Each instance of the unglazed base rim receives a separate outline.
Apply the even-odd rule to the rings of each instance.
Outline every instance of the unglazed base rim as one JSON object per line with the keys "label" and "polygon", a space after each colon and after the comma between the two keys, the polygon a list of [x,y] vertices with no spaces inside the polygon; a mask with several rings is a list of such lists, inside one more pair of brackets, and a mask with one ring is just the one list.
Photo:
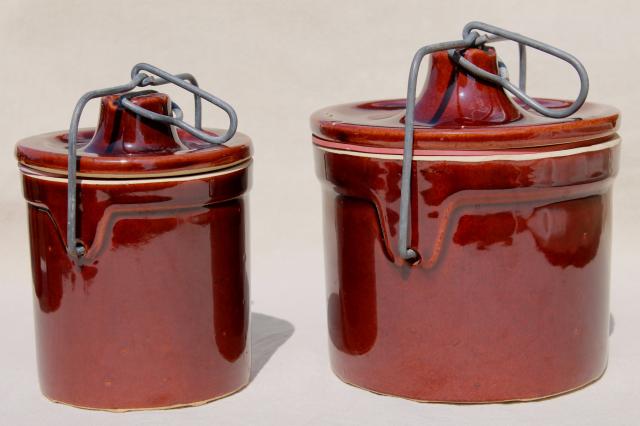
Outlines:
{"label": "unglazed base rim", "polygon": [[72,407],[75,408],[96,411],[102,411],[116,413],[122,413],[132,411],[143,411],[164,410],[168,410],[200,406],[221,399],[228,397],[241,391],[248,386],[249,381],[241,386],[227,393],[211,398],[199,401],[169,405],[165,406],[151,407],[127,408],[104,408],[79,405],[55,399],[43,394],[45,398],[54,403]]}
{"label": "unglazed base rim", "polygon": [[332,366],[332,370],[336,377],[346,384],[365,391],[378,395],[397,398],[419,403],[447,404],[456,405],[470,405],[493,404],[504,404],[530,402],[541,401],[558,397],[567,394],[575,392],[587,387],[601,379],[604,375],[608,367],[608,361],[602,372],[593,378],[575,387],[555,393],[529,398],[515,398],[500,400],[474,401],[437,400],[425,399],[417,399],[395,394],[387,393],[371,389],[351,382],[340,376]]}

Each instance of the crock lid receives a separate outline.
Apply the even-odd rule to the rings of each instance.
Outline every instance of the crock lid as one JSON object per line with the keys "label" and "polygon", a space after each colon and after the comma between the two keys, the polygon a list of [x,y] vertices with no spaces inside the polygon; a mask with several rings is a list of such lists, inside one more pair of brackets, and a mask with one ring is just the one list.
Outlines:
{"label": "crock lid", "polygon": [[[78,134],[77,157],[77,175],[83,177],[134,178],[202,173],[229,167],[248,160],[252,153],[251,141],[247,136],[238,132],[225,144],[212,144],[201,140],[190,134],[167,123],[163,123],[146,118],[123,107],[120,101],[121,94],[101,97],[100,117],[96,129],[83,129]],[[16,154],[20,164],[42,172],[66,176],[68,163],[68,131],[58,131],[30,137],[19,141],[16,148]],[[172,116],[172,104],[167,94],[146,91],[128,96],[129,101],[146,110],[167,116]],[[225,130],[209,129],[205,133],[212,135],[224,134]]]}
{"label": "crock lid", "polygon": [[[500,86],[474,76],[455,64],[446,51],[430,54],[430,69],[424,89],[415,105],[414,150],[480,150],[513,149],[602,140],[614,135],[618,125],[619,111],[611,106],[587,102],[575,113],[565,118],[557,119],[540,115],[505,93]],[[311,116],[312,131],[319,139],[315,142],[331,148],[402,154],[406,104],[405,98],[344,104],[321,109]],[[493,74],[498,74],[498,61],[494,48],[486,47],[482,49],[469,48],[459,52],[463,57],[476,66]],[[566,107],[572,102],[555,99],[537,99],[542,105],[552,109]]]}

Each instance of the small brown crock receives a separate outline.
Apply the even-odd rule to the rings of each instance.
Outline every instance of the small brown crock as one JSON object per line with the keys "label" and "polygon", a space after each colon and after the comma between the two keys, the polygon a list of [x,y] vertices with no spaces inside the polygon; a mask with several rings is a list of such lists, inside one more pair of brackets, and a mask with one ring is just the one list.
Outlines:
{"label": "small brown crock", "polygon": [[[78,132],[77,239],[84,255],[77,257],[67,254],[67,133],[62,131],[27,138],[17,143],[17,153],[28,210],[35,303],[34,307],[40,384],[46,398],[78,407],[113,410],[165,408],[199,404],[234,393],[249,382],[250,363],[248,340],[249,302],[246,214],[247,194],[250,184],[251,143],[248,137],[237,132],[226,144],[211,145],[169,125],[144,118],[122,107],[120,95],[102,97],[98,127]],[[129,97],[133,104],[166,116],[172,115],[170,98],[158,92]],[[211,135],[224,132],[209,129]]]}

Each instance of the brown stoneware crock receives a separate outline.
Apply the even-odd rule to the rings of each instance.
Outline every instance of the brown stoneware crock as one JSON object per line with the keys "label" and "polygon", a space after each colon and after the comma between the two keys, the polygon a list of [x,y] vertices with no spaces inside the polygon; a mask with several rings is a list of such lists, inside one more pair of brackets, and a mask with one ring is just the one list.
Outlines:
{"label": "brown stoneware crock", "polygon": [[[51,400],[85,408],[116,410],[165,408],[199,404],[231,394],[248,384],[250,367],[248,339],[249,293],[247,256],[246,193],[250,185],[251,143],[247,136],[237,133],[225,144],[212,145],[170,125],[143,117],[122,107],[121,95],[102,96],[100,118],[96,128],[79,131],[77,145],[77,244],[82,255],[72,256],[66,250],[73,242],[67,241],[68,133],[60,131],[27,138],[17,143],[17,154],[28,211],[35,302],[34,306],[38,365],[42,392]],[[165,116],[173,116],[168,95],[146,92],[128,97],[132,104]],[[210,130],[205,132],[213,136],[225,131]]]}
{"label": "brown stoneware crock", "polygon": [[[313,114],[311,120],[317,175],[322,183],[325,230],[325,253],[330,351],[333,370],[343,381],[375,392],[423,401],[471,403],[538,399],[577,389],[599,378],[606,368],[609,325],[609,279],[611,236],[611,190],[619,164],[618,110],[602,104],[586,103],[574,114],[558,119],[541,116],[506,94],[502,87],[466,72],[444,50],[430,56],[430,70],[424,90],[416,103],[411,169],[409,243],[416,255],[406,260],[398,250],[406,99],[364,102],[328,107]],[[468,61],[491,74],[500,74],[494,48],[473,46],[457,52]],[[549,109],[565,108],[572,102],[552,99],[536,100]]]}

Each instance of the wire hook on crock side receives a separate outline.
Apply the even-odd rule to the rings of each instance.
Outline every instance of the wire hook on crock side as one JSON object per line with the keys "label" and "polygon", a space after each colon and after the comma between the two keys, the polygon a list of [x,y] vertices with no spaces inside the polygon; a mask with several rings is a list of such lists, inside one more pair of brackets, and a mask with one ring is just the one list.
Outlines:
{"label": "wire hook on crock side", "polygon": [[[79,99],[73,111],[68,135],[67,196],[67,237],[66,248],[69,256],[76,259],[84,255],[86,250],[83,244],[77,240],[77,226],[76,222],[77,204],[76,194],[77,188],[77,143],[79,124],[82,113],[87,103],[93,99],[111,95],[122,94],[120,102],[123,107],[139,115],[152,120],[165,123],[182,129],[199,139],[214,144],[222,144],[231,139],[236,132],[238,121],[236,112],[231,105],[199,87],[197,81],[194,76],[188,73],[172,74],[152,65],[140,62],[131,69],[131,81],[125,84],[102,89],[93,90],[86,93]],[[195,106],[195,127],[183,121],[182,111],[178,105],[172,102],[172,108],[174,115],[166,116],[144,109],[130,101],[128,94],[137,87],[156,86],[172,83],[193,94]],[[210,134],[202,130],[201,117],[201,98],[226,111],[229,118],[229,126],[225,134],[218,136]],[[156,76],[147,75],[144,71]]]}
{"label": "wire hook on crock side", "polygon": [[[410,200],[413,151],[417,77],[422,59],[429,54],[446,50],[454,62],[474,77],[500,85],[503,89],[508,91],[538,113],[553,118],[564,118],[576,112],[585,102],[589,88],[589,81],[586,69],[574,56],[562,50],[547,44],[513,32],[485,23],[474,21],[467,24],[463,29],[463,39],[427,45],[419,49],[414,56],[410,68],[407,90],[401,189],[398,249],[400,256],[412,264],[421,258],[418,252],[409,246],[410,236]],[[577,71],[580,81],[580,90],[578,96],[568,107],[551,109],[543,106],[525,92],[526,84],[526,45],[566,61]],[[519,87],[511,83],[505,76],[493,74],[478,67],[464,58],[457,50],[473,47],[504,40],[511,40],[518,43],[520,56]],[[473,30],[479,30],[488,34],[481,34]]]}

